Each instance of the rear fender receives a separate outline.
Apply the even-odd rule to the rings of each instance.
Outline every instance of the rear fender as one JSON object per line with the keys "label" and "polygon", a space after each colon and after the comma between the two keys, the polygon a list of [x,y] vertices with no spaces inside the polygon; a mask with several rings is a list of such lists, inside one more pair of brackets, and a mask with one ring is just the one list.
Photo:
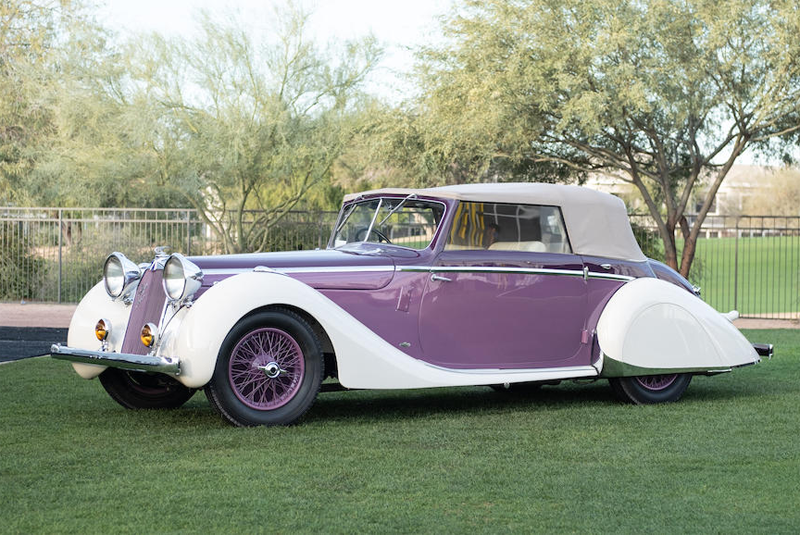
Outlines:
{"label": "rear fender", "polygon": [[719,371],[755,363],[760,360],[753,347],[729,320],[693,294],[668,282],[653,278],[641,278],[626,283],[610,299],[600,317],[597,327],[597,339],[603,355],[601,375],[607,377],[631,376],[661,373]]}

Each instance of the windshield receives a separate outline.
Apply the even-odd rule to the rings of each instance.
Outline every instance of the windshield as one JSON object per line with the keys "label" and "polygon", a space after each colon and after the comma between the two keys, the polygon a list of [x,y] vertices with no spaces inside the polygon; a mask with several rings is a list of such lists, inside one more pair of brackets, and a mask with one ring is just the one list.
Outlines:
{"label": "windshield", "polygon": [[344,206],[330,244],[335,248],[356,242],[386,243],[419,250],[428,247],[441,221],[444,211],[444,205],[436,202],[417,200],[414,195],[403,198],[394,198],[384,197],[355,202]]}

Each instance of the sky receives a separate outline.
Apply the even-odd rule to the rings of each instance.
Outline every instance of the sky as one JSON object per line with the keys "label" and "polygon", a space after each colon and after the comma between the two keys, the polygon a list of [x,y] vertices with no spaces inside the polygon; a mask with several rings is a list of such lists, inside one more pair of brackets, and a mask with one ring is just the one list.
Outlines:
{"label": "sky", "polygon": [[[413,47],[436,39],[438,34],[437,17],[445,13],[454,0],[304,0],[301,4],[311,15],[309,22],[309,32],[318,43],[322,44],[335,40],[343,41],[362,37],[372,33],[384,47],[384,57],[368,83],[367,90],[379,96],[398,102],[412,87],[402,76],[413,68]],[[99,20],[107,27],[121,34],[155,31],[166,35],[190,36],[194,30],[195,14],[202,9],[223,16],[232,11],[239,13],[245,21],[252,22],[255,27],[267,27],[274,16],[274,7],[286,4],[281,0],[137,0],[105,0],[105,5],[101,4],[97,13]]]}

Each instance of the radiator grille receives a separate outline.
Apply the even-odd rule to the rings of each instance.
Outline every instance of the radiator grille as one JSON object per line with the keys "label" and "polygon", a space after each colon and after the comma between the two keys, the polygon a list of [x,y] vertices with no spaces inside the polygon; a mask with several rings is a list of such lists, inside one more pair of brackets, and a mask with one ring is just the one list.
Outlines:
{"label": "radiator grille", "polygon": [[122,352],[132,354],[145,354],[150,350],[140,342],[140,333],[143,326],[149,322],[158,325],[163,309],[166,297],[162,287],[163,270],[152,271],[147,269],[138,285],[122,347]]}

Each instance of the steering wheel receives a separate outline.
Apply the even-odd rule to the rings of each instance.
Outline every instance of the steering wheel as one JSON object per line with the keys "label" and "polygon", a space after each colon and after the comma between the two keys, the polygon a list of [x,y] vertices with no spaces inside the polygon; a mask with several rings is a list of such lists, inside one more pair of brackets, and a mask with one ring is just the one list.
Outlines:
{"label": "steering wheel", "polygon": [[366,238],[368,231],[370,235],[371,234],[375,234],[378,238],[378,242],[384,242],[388,244],[392,243],[389,238],[385,236],[382,232],[374,228],[370,231],[368,227],[363,227],[357,231],[355,235],[355,241],[362,241]]}

